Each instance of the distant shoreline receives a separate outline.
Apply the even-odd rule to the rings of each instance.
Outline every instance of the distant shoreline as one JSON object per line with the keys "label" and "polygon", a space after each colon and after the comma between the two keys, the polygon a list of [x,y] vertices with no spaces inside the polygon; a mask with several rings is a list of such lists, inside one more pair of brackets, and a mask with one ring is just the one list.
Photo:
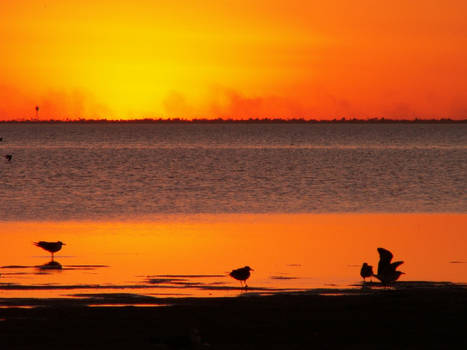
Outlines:
{"label": "distant shoreline", "polygon": [[0,121],[0,124],[460,124],[467,123],[467,119],[456,120],[447,118],[437,119],[400,119],[374,118],[367,119],[345,118],[328,120],[308,119],[293,119],[271,118],[230,119],[225,119],[221,118],[213,119],[183,119],[179,118],[161,119],[146,118],[144,119],[133,119],[127,120],[121,119],[117,120],[105,119],[74,119],[58,120],[52,119],[46,120],[34,119],[8,120]]}

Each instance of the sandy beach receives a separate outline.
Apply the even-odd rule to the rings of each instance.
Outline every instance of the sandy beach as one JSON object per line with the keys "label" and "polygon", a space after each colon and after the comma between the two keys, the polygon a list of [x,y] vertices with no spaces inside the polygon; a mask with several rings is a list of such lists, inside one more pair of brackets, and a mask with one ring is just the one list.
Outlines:
{"label": "sandy beach", "polygon": [[[467,291],[462,240],[465,215],[342,215],[246,216],[224,217],[220,221],[200,217],[190,222],[108,223],[2,223],[4,245],[15,243],[22,250],[6,250],[1,258],[0,303],[0,349],[327,349],[442,349],[467,344],[464,334],[467,310]],[[363,289],[359,273],[362,260],[376,266],[378,255],[376,248],[380,245],[392,248],[396,259],[406,260],[400,269],[406,273],[390,288],[384,288],[378,283],[367,282]],[[62,264],[59,269],[43,269],[50,257],[30,243],[39,235],[43,237],[61,237],[67,244],[55,258]],[[254,267],[247,291],[241,290],[239,282],[228,276],[228,268],[238,266],[239,250],[243,259]],[[412,232],[423,232],[425,237],[431,237],[431,244],[419,249],[418,236]]]}
{"label": "sandy beach", "polygon": [[[0,312],[0,341],[3,349],[189,349],[430,349],[463,348],[467,343],[464,332],[467,312],[467,286],[447,283],[421,282],[400,282],[393,288],[387,289],[375,288],[376,284],[363,289],[335,290],[315,290],[306,292],[259,296],[252,291],[236,298],[154,298],[129,294],[97,294],[79,299],[24,299],[18,298],[0,299],[0,303],[4,308]],[[130,303],[139,306],[121,306]]]}

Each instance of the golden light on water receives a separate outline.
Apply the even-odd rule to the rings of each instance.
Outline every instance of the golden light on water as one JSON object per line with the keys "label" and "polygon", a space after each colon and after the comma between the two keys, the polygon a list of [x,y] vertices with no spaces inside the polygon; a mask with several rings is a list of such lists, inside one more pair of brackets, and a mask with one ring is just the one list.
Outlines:
{"label": "golden light on water", "polygon": [[[154,221],[132,222],[75,222],[1,223],[0,243],[5,248],[0,258],[1,266],[24,266],[24,268],[3,268],[0,283],[28,285],[75,285],[127,286],[127,290],[142,294],[161,293],[220,296],[239,294],[236,290],[215,290],[179,287],[132,290],[129,286],[147,285],[149,276],[168,275],[216,275],[220,276],[196,281],[213,285],[239,287],[239,283],[226,275],[231,269],[247,265],[256,269],[248,282],[250,286],[266,288],[305,289],[321,287],[348,287],[361,281],[359,274],[361,264],[365,261],[376,267],[378,260],[377,247],[385,247],[393,252],[395,260],[405,261],[400,270],[406,272],[401,281],[436,281],[467,282],[467,257],[465,253],[465,232],[467,225],[467,216],[459,214],[372,214],[314,215],[308,214],[272,215],[227,215],[160,218]],[[67,244],[55,257],[65,267],[61,272],[38,275],[34,266],[45,264],[50,260],[48,253],[34,246],[32,242],[37,240],[62,241]],[[71,294],[70,290],[48,291],[11,291],[1,291],[11,296],[39,293],[43,296]],[[86,269],[68,270],[67,266],[97,266],[101,267]]]}

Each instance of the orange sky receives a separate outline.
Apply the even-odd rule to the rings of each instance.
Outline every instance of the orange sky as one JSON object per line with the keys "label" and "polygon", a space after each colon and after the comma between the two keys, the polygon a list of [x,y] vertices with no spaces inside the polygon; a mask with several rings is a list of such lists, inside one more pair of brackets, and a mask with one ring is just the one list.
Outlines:
{"label": "orange sky", "polygon": [[0,120],[34,118],[34,105],[40,105],[40,118],[89,118],[198,117],[298,117],[331,119],[337,117],[437,118],[467,119],[467,0],[386,1],[362,0],[334,0],[324,1],[302,0],[275,1],[257,0],[216,1],[160,0],[16,0],[0,2]]}

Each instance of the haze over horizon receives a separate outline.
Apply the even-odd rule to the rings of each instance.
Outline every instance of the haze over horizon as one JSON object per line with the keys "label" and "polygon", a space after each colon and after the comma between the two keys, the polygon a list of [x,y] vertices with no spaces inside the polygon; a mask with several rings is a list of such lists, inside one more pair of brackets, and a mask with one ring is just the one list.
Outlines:
{"label": "haze over horizon", "polygon": [[220,0],[195,3],[185,0],[175,2],[140,0],[131,1],[49,0],[21,0],[0,3],[0,120],[35,118],[35,106],[40,106],[39,119],[57,119],[208,118],[300,118],[313,119],[356,118],[425,119],[440,118],[463,119],[467,117],[467,26],[465,19],[467,4],[464,0],[427,0],[422,3],[399,0],[388,2],[333,0],[325,2],[296,0],[277,2],[263,0],[243,1]]}

